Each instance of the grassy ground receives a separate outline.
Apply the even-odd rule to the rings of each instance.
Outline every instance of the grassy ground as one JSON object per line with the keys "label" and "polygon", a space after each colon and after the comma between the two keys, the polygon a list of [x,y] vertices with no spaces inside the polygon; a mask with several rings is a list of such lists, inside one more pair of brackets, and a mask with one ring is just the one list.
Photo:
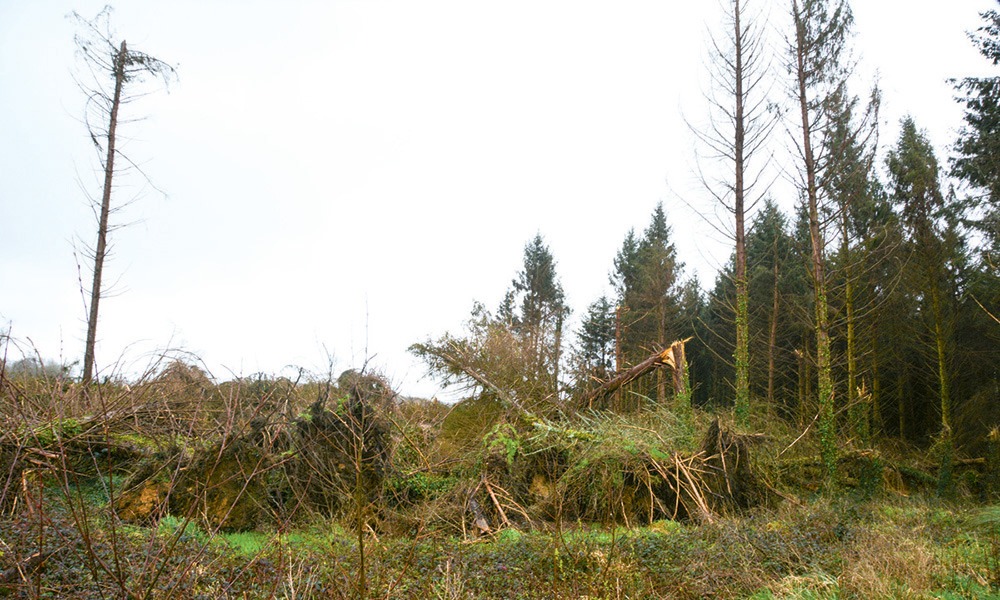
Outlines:
{"label": "grassy ground", "polygon": [[[154,528],[113,524],[100,507],[100,491],[78,495],[93,509],[82,515],[54,487],[40,514],[23,512],[0,519],[0,567],[8,569],[38,548],[55,552],[25,585],[0,588],[0,593],[24,598],[360,598],[385,598],[1000,598],[1000,522],[997,509],[966,509],[954,504],[920,498],[888,497],[869,501],[817,497],[800,505],[789,503],[697,525],[660,520],[648,527],[631,529],[572,524],[560,530],[521,532],[512,529],[473,541],[430,535],[391,537],[366,532],[360,552],[357,538],[334,523],[319,521],[293,530],[209,535],[192,523],[166,516]],[[365,564],[365,581],[360,578],[362,558]]]}

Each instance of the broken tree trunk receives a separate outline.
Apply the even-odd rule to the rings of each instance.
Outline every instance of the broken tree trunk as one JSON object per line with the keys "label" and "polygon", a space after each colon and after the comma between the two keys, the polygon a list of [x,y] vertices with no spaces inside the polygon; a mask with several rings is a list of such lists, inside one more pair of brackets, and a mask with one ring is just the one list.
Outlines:
{"label": "broken tree trunk", "polygon": [[683,340],[675,341],[668,349],[670,353],[670,360],[665,363],[673,369],[673,384],[675,397],[688,394],[687,368],[687,364],[685,352],[685,344],[690,338]]}
{"label": "broken tree trunk", "polygon": [[613,393],[625,385],[643,376],[659,367],[668,366],[673,370],[673,383],[675,395],[686,393],[687,387],[685,379],[686,367],[684,344],[692,338],[676,341],[668,347],[652,355],[637,365],[619,374],[599,387],[584,398],[582,404],[589,405],[596,399]]}

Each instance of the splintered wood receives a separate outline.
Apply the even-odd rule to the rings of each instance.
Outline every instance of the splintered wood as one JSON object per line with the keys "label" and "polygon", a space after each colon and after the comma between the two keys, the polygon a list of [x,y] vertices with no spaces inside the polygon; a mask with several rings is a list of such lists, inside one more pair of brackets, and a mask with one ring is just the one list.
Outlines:
{"label": "splintered wood", "polygon": [[582,404],[589,406],[597,399],[613,393],[623,386],[643,376],[659,367],[665,366],[671,368],[673,373],[673,383],[675,395],[685,393],[684,373],[687,367],[685,353],[685,345],[691,338],[673,342],[670,346],[653,354],[640,363],[621,373],[603,384],[584,398]]}

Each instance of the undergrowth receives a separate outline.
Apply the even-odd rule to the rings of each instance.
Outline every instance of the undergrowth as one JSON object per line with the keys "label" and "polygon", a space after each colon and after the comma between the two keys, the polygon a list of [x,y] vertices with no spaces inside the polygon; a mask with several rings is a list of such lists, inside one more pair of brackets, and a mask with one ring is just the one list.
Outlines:
{"label": "undergrowth", "polygon": [[[733,415],[696,411],[682,420],[661,407],[629,414],[590,413],[526,424],[500,411],[454,411],[440,404],[398,400],[380,378],[353,372],[323,381],[251,380],[217,385],[195,367],[170,364],[139,384],[109,383],[84,391],[65,381],[3,381],[0,409],[0,594],[21,598],[400,598],[466,599],[481,598],[1000,598],[1000,508],[976,505],[970,492],[942,501],[920,477],[921,465],[900,448],[841,448],[837,488],[823,488],[817,439],[767,415],[750,414],[750,429],[765,434],[731,433],[718,421],[731,422]],[[707,453],[702,431],[710,431],[760,478],[751,491],[767,499],[745,504],[714,502],[706,495],[747,483],[734,476],[700,485],[714,463],[693,461]],[[248,516],[250,526],[232,527],[235,506]],[[707,496],[701,504],[683,495],[697,489]],[[705,511],[676,512],[683,502]],[[192,472],[205,473],[204,481],[190,480]]]}
{"label": "undergrowth", "polygon": [[[865,502],[821,497],[800,505],[788,503],[700,524],[660,520],[642,528],[577,523],[557,529],[524,531],[511,529],[473,541],[454,536],[382,536],[369,532],[367,566],[369,598],[939,598],[1000,598],[996,577],[996,507],[985,512],[927,498],[888,498]],[[207,532],[192,521],[166,515],[154,528],[131,526],[113,532],[97,513],[92,517],[89,541],[53,497],[43,526],[21,514],[0,519],[0,566],[7,568],[26,546],[56,551],[34,583],[18,589],[20,597],[117,598],[119,590],[87,565],[89,560],[120,561],[138,575],[150,556],[160,553],[169,569],[158,588],[172,591],[164,597],[224,598],[355,598],[351,585],[359,568],[356,539],[335,522],[318,520],[291,531]]]}

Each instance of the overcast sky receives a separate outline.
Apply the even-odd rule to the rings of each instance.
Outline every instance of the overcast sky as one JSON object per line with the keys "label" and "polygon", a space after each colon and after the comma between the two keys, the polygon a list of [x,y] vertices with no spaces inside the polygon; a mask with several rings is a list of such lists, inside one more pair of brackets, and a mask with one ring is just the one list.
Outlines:
{"label": "overcast sky", "polygon": [[[114,256],[104,276],[115,294],[101,304],[97,367],[106,375],[121,356],[130,370],[159,348],[182,348],[200,356],[216,377],[282,372],[288,364],[321,371],[330,353],[338,370],[361,365],[368,356],[404,393],[431,396],[439,391],[405,350],[412,343],[460,329],[475,299],[496,307],[522,261],[523,245],[538,231],[547,239],[575,316],[606,290],[612,259],[628,228],[643,229],[657,202],[663,202],[685,270],[708,288],[730,249],[694,212],[711,210],[694,176],[694,140],[684,122],[704,119],[706,29],[714,27],[714,3],[631,0],[338,0],[285,2],[181,0],[155,2],[117,1],[112,18],[120,39],[177,67],[179,78],[169,89],[129,106],[127,116],[147,119],[123,127],[126,151],[162,193],[124,177],[116,201],[137,199],[118,219],[133,224],[114,233]],[[92,18],[105,2],[0,0],[0,328],[48,358],[77,362],[83,353],[85,311],[73,247],[96,236],[85,192],[101,193],[96,158],[81,121],[85,98],[75,86],[72,10]],[[983,0],[856,0],[856,52],[865,73],[877,72],[884,92],[882,144],[893,144],[901,116],[911,113],[945,158],[962,118],[947,78],[994,73],[965,37],[994,2]],[[785,2],[757,2],[771,12],[774,29],[784,27]],[[84,289],[89,289],[89,267],[83,263]]]}

